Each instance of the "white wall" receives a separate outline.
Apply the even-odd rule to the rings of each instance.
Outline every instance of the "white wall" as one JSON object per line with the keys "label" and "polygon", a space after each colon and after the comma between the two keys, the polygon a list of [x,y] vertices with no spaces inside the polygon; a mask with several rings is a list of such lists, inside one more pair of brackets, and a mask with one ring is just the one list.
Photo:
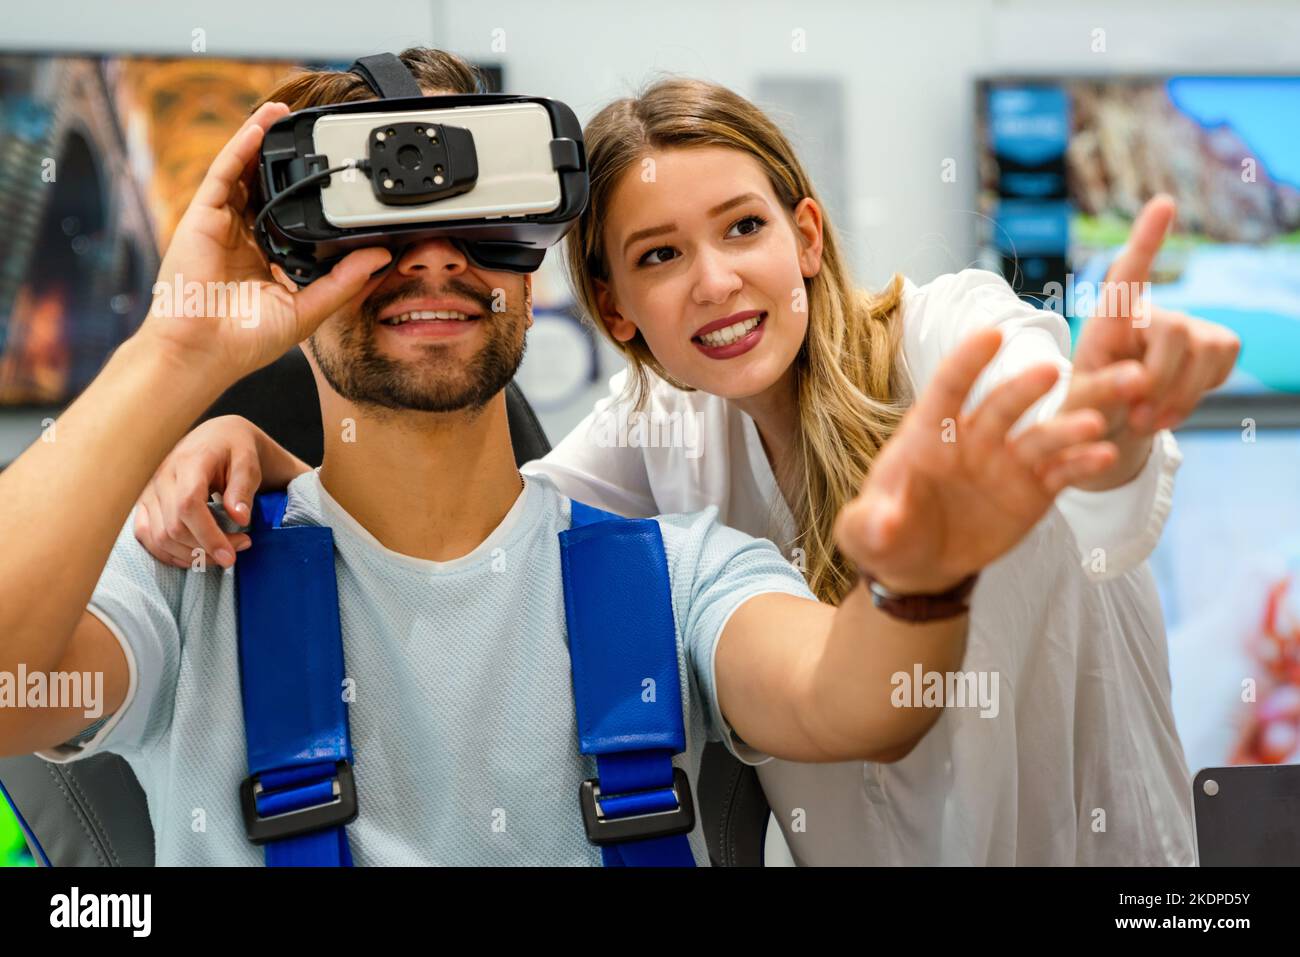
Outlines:
{"label": "white wall", "polygon": [[429,0],[383,0],[382,6],[339,0],[315,0],[311,3],[279,4],[262,0],[49,0],[28,4],[6,3],[0,26],[0,47],[9,50],[78,51],[189,55],[193,29],[203,29],[209,56],[277,56],[305,54],[340,59],[430,40],[436,11]]}
{"label": "white wall", "polygon": [[[188,53],[194,27],[205,29],[209,55],[297,55],[344,58],[415,43],[432,43],[477,59],[503,62],[510,91],[538,93],[567,101],[584,121],[610,98],[631,92],[657,69],[704,76],[751,95],[757,76],[768,74],[843,76],[847,85],[850,252],[860,280],[878,284],[897,269],[920,281],[973,262],[975,226],[972,142],[972,80],[980,74],[1010,72],[1294,71],[1300,69],[1300,5],[1282,0],[1224,3],[1203,0],[1104,0],[1083,5],[1024,0],[937,0],[913,3],[800,0],[601,2],[577,0],[391,0],[376,5],[328,0],[283,6],[263,1],[94,3],[45,0],[7,8],[0,29],[0,48]],[[0,421],[0,461],[37,434],[30,421],[17,429],[11,416],[8,438]],[[939,165],[948,157],[958,160],[957,183],[942,184]],[[806,53],[791,51],[793,30],[805,30]],[[1105,30],[1106,52],[1092,53],[1093,30]],[[504,37],[505,51],[493,51],[494,40]]]}

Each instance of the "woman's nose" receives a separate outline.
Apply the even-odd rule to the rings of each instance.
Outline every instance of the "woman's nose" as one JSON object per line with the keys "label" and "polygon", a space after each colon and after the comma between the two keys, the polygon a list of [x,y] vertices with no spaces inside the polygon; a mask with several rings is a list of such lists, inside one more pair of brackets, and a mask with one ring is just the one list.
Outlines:
{"label": "woman's nose", "polygon": [[705,249],[697,253],[695,265],[696,276],[693,288],[694,299],[697,304],[721,304],[730,299],[744,284],[724,252]]}

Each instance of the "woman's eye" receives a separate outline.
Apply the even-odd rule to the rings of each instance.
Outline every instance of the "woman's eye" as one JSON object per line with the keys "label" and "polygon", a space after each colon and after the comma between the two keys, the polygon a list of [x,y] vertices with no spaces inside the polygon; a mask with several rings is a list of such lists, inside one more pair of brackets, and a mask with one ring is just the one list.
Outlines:
{"label": "woman's eye", "polygon": [[[728,231],[727,236],[731,238],[737,229],[741,230],[737,235],[741,237],[752,236],[762,229],[768,223],[764,217],[755,214],[744,217],[733,224]],[[637,261],[638,266],[663,264],[677,257],[677,252],[673,246],[662,246],[646,251]]]}
{"label": "woman's eye", "polygon": [[660,253],[672,253],[676,251],[672,247],[664,246],[649,250],[639,258],[638,265],[648,265],[659,264],[668,261],[668,259],[650,259]]}
{"label": "woman's eye", "polygon": [[758,232],[768,221],[762,217],[757,215],[751,215],[738,220],[730,229],[727,235],[738,228],[748,225],[748,229],[742,229],[740,235],[745,236],[752,235]]}

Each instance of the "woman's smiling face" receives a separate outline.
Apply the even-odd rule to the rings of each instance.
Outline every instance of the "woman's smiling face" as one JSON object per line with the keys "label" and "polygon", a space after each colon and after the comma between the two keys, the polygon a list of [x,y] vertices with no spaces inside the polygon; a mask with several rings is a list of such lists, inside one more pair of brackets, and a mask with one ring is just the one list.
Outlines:
{"label": "woman's smiling face", "polygon": [[639,330],[658,361],[674,378],[703,391],[728,398],[756,396],[777,383],[793,363],[807,332],[808,312],[804,279],[818,273],[821,255],[821,214],[814,199],[803,198],[792,213],[783,208],[759,162],[747,153],[726,147],[702,146],[655,151],[631,166],[613,190],[602,233],[610,280],[595,282],[603,319],[615,339],[628,342]]}

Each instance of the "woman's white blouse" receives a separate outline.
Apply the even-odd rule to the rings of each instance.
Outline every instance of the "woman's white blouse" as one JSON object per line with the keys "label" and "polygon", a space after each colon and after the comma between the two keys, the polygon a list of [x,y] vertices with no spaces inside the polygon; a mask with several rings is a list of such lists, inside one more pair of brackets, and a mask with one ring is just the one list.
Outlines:
{"label": "woman's white blouse", "polygon": [[[1026,538],[983,572],[974,593],[964,669],[995,694],[996,707],[949,708],[911,754],[896,763],[805,764],[772,759],[729,732],[734,749],[757,770],[792,857],[798,864],[1194,864],[1190,779],[1172,716],[1166,639],[1158,595],[1146,561],[1162,532],[1181,455],[1170,431],[1158,432],[1143,472],[1124,487],[1096,494],[1068,488]],[[524,472],[549,476],[564,494],[621,514],[637,517],[718,507],[720,521],[776,543],[791,558],[794,526],[751,418],[722,398],[699,392],[682,392],[657,379],[642,417],[622,397],[626,371],[610,379],[611,394],[544,459],[526,464]],[[942,357],[978,326],[999,326],[1003,347],[975,384],[966,408],[977,406],[992,386],[1039,362],[1053,362],[1062,372],[1053,389],[1025,413],[1016,429],[1054,415],[1068,389],[1070,338],[1065,319],[1022,302],[999,275],[966,269],[921,286],[905,281],[903,359],[916,395],[925,389]],[[785,850],[769,838],[769,852],[779,857]]]}

